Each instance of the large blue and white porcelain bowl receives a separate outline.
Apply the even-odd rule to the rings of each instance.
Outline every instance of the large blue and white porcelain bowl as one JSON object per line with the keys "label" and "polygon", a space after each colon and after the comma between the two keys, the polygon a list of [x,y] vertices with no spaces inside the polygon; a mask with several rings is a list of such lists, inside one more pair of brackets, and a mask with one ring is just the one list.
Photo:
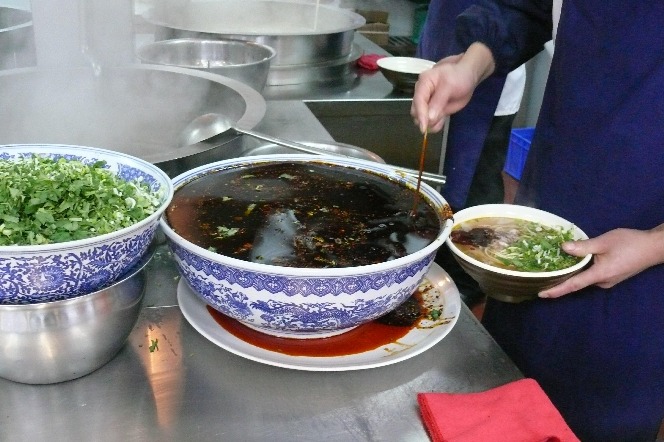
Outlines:
{"label": "large blue and white porcelain bowl", "polygon": [[37,155],[55,159],[64,158],[90,164],[103,161],[108,169],[127,181],[137,179],[147,183],[159,198],[159,205],[151,215],[132,225],[115,231],[84,239],[39,245],[0,246],[0,304],[33,304],[67,299],[93,292],[111,284],[139,261],[146,252],[154,237],[160,217],[170,202],[173,195],[173,185],[167,174],[153,164],[123,153],[91,147],[66,145],[32,144],[28,145],[0,145],[0,159],[9,160]]}
{"label": "large blue and white porcelain bowl", "polygon": [[[182,276],[197,295],[214,309],[264,333],[280,336],[298,338],[324,337],[345,332],[352,328],[381,316],[395,308],[412,295],[423,279],[433,261],[437,251],[450,233],[452,223],[449,205],[435,189],[423,183],[420,194],[436,211],[440,224],[438,236],[428,245],[414,253],[381,263],[353,267],[325,268],[285,267],[241,260],[220,254],[198,246],[180,236],[169,224],[166,215],[162,216],[160,225],[167,238]],[[387,165],[364,160],[329,156],[280,154],[282,155],[263,155],[226,160],[202,166],[181,174],[173,179],[176,196],[179,188],[185,184],[214,171],[268,162],[290,161],[303,162],[322,162],[371,172],[416,189],[416,180]]]}

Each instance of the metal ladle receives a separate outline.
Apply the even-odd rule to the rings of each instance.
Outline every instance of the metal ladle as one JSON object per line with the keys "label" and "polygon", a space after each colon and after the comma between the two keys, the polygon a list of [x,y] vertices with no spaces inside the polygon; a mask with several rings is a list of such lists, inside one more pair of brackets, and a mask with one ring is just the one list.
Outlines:
{"label": "metal ladle", "polygon": [[[354,157],[334,152],[328,151],[296,142],[275,137],[255,131],[239,128],[233,125],[230,119],[221,114],[215,113],[207,113],[197,117],[189,123],[181,133],[178,146],[182,147],[192,145],[224,132],[232,131],[275,144],[310,154],[327,155],[357,159]],[[422,172],[422,180],[438,184],[445,184],[447,178],[442,175],[426,172]],[[415,177],[419,176],[419,171],[395,166],[391,166],[397,171]]]}

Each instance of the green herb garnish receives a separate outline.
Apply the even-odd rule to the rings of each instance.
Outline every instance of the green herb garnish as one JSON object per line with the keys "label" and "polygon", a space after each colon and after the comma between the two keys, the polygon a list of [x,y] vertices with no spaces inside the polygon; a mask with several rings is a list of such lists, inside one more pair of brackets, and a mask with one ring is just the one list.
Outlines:
{"label": "green herb garnish", "polygon": [[230,237],[238,233],[240,229],[238,228],[230,228],[223,226],[218,226],[217,229],[217,233],[216,238],[220,239],[224,239],[225,238]]}
{"label": "green herb garnish", "polygon": [[149,350],[151,354],[152,353],[159,350],[158,345],[158,339],[151,339],[151,345],[149,346]]}
{"label": "green herb garnish", "polygon": [[497,251],[493,256],[506,266],[522,271],[532,272],[560,270],[574,265],[579,262],[581,258],[570,255],[562,250],[561,243],[574,240],[573,228],[552,227],[544,226],[538,223],[528,221],[524,221],[519,236],[501,251]]}
{"label": "green herb garnish", "polygon": [[115,231],[130,226],[154,213],[161,203],[160,195],[150,190],[148,185],[137,180],[129,182],[123,180],[114,173],[104,168],[106,162],[100,161],[89,165],[77,160],[53,159],[34,155],[16,160],[0,160],[0,245],[34,245],[54,243],[83,239]]}

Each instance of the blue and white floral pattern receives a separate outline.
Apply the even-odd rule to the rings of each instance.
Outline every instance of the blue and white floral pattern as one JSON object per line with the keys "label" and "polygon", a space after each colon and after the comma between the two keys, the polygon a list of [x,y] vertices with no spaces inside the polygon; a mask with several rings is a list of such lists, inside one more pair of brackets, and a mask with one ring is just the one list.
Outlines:
{"label": "blue and white floral pattern", "polygon": [[170,246],[182,275],[196,293],[209,305],[228,316],[257,327],[281,331],[314,332],[335,331],[353,327],[376,318],[396,307],[413,293],[433,262],[435,253],[396,269],[369,272],[365,274],[345,277],[315,277],[269,274],[238,268],[212,261],[185,249],[170,241]]}
{"label": "blue and white floral pattern", "polygon": [[128,237],[115,242],[103,243],[92,247],[79,250],[63,250],[56,253],[17,257],[0,257],[0,270],[4,276],[0,279],[0,298],[3,304],[26,304],[47,302],[65,299],[93,292],[113,282],[144,255],[153,238],[157,225],[154,224],[137,235]]}
{"label": "blue and white floral pattern", "polygon": [[0,247],[0,304],[29,304],[61,300],[90,293],[111,284],[137,263],[147,250],[154,237],[158,224],[159,218],[171,200],[173,193],[172,183],[169,177],[155,165],[123,153],[91,147],[60,145],[35,145],[12,145],[0,146],[0,159],[29,157],[34,154],[51,158],[64,158],[77,160],[89,164],[99,161],[106,161],[105,167],[127,180],[138,178],[149,184],[154,191],[162,190],[162,204],[156,212],[146,219],[129,228],[88,239],[49,245],[45,247],[29,246]]}
{"label": "blue and white floral pattern", "polygon": [[194,274],[203,274],[219,281],[224,281],[231,285],[235,284],[243,288],[275,294],[280,293],[290,297],[295,295],[319,297],[336,296],[343,294],[367,293],[367,292],[401,284],[418,275],[426,273],[434,257],[435,253],[410,265],[384,271],[377,271],[362,275],[334,277],[295,277],[288,275],[278,275],[267,273],[254,272],[211,261],[186,249],[175,243],[171,243],[170,247],[180,262],[184,264]]}
{"label": "blue and white floral pattern", "polygon": [[148,185],[152,191],[156,191],[160,189],[161,185],[159,181],[151,174],[145,171],[138,168],[122,164],[118,164],[117,175],[121,178],[126,181],[138,180]]}

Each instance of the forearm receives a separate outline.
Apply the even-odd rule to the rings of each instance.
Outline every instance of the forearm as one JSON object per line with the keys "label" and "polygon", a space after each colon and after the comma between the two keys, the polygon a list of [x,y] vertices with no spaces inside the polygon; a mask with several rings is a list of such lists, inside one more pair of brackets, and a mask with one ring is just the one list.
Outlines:
{"label": "forearm", "polygon": [[477,85],[492,74],[495,69],[495,61],[490,49],[482,43],[477,42],[470,45],[459,61],[460,66],[471,74],[475,85]]}
{"label": "forearm", "polygon": [[663,223],[647,232],[653,237],[649,248],[646,252],[648,254],[653,265],[664,264],[664,223]]}

